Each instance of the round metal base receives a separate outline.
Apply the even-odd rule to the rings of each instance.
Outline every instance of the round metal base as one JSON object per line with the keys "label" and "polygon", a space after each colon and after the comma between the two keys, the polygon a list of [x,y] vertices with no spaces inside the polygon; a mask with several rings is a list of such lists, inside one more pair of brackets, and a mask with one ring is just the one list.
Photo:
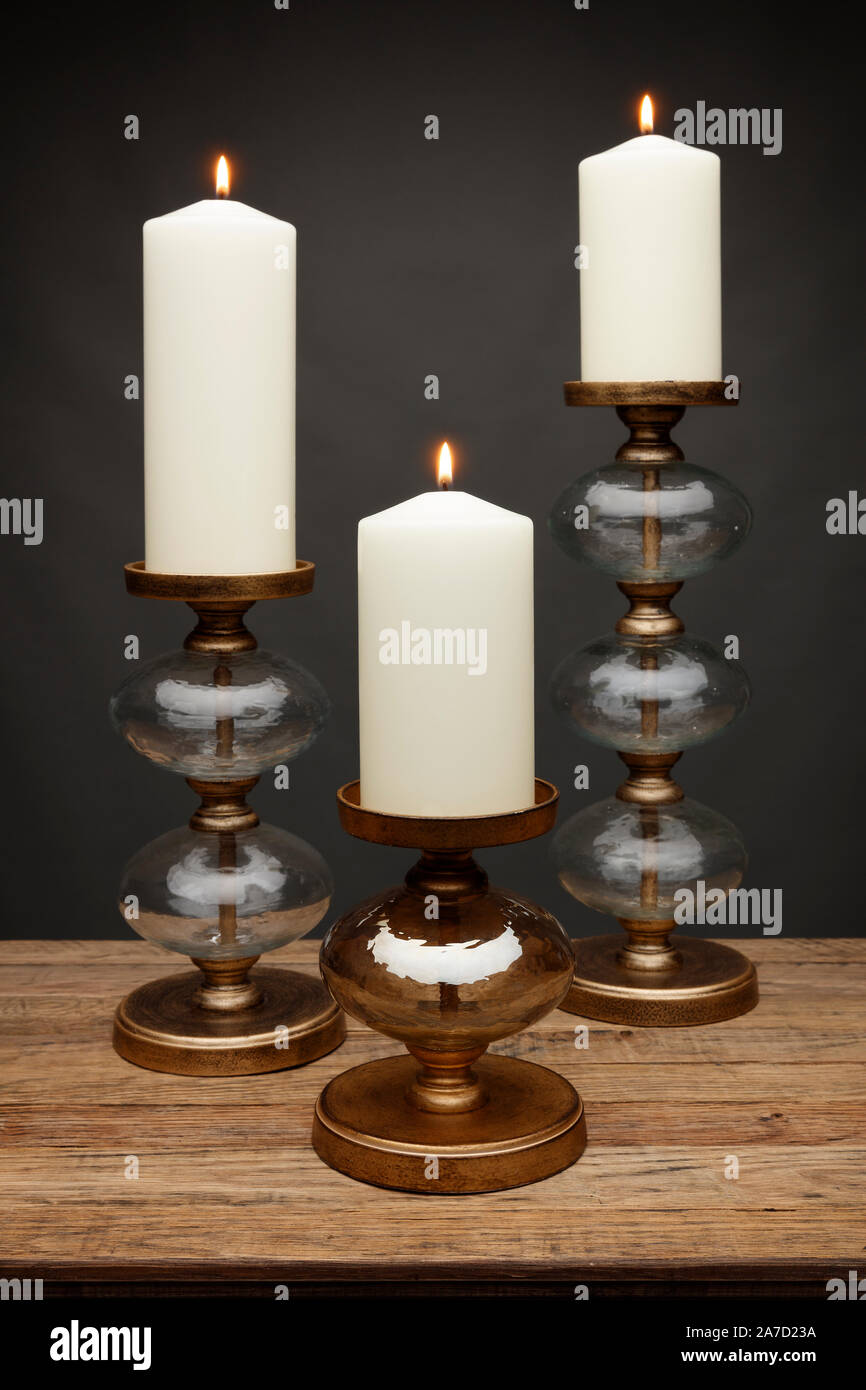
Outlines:
{"label": "round metal base", "polygon": [[113,1043],[115,1050],[128,1061],[155,1071],[204,1076],[258,1074],[303,1065],[334,1050],[345,1037],[345,1018],[323,984],[313,977],[280,968],[255,968],[248,977],[261,990],[262,998],[252,1007],[227,1011],[207,1010],[193,998],[204,982],[200,969],[154,980],[131,992],[119,1005],[115,1015]]}
{"label": "round metal base", "polygon": [[674,943],[682,962],[677,968],[664,971],[635,970],[624,967],[617,958],[626,938],[622,935],[574,940],[575,970],[573,983],[560,1009],[580,1016],[622,1024],[651,1027],[690,1026],[713,1023],[736,1017],[753,1009],[759,1001],[756,968],[745,956],[729,947],[710,940],[674,937]]}
{"label": "round metal base", "polygon": [[569,1083],[545,1067],[508,1057],[484,1055],[472,1067],[488,1094],[487,1103],[474,1111],[438,1115],[418,1109],[405,1096],[418,1070],[418,1062],[407,1054],[364,1063],[338,1076],[325,1087],[316,1104],[312,1141],[318,1155],[331,1167],[355,1179],[382,1187],[434,1195],[490,1192],[519,1186],[553,1175],[572,1164],[586,1148],[586,1129],[581,1099]]}

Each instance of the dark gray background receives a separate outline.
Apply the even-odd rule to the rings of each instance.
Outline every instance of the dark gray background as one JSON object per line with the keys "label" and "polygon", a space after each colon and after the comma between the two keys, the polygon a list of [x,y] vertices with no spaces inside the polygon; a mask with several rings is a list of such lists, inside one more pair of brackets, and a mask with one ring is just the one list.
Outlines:
{"label": "dark gray background", "polygon": [[[338,911],[401,876],[412,856],[344,837],[334,814],[334,788],[357,774],[354,535],[358,519],[428,487],[433,447],[446,435],[460,451],[460,485],[536,521],[537,770],[563,787],[562,815],[611,793],[623,775],[617,758],[578,740],[548,710],[546,681],[562,653],[611,627],[624,605],[611,580],[569,563],[549,542],[545,516],[566,482],[610,457],[623,432],[612,412],[565,410],[560,382],[578,375],[577,161],[633,135],[637,100],[646,88],[657,98],[659,132],[670,135],[677,106],[783,107],[784,149],[775,159],[750,146],[722,149],[725,368],[745,383],[738,411],[692,411],[677,434],[692,460],[728,475],[750,495],[757,517],[751,540],[732,560],[686,587],[677,604],[691,630],[714,641],[737,632],[755,696],[741,724],[679,765],[686,791],[739,823],[751,852],[748,885],[784,889],[786,934],[860,933],[864,537],[828,537],[825,501],[861,484],[860,395],[863,98],[858,55],[824,9],[793,10],[779,4],[596,0],[582,13],[568,0],[363,4],[337,0],[293,0],[287,13],[265,0],[202,1],[169,6],[45,6],[8,37],[2,174],[5,230],[4,495],[45,497],[45,540],[40,548],[0,536],[6,614],[2,723],[4,833],[3,932],[10,936],[128,936],[113,899],[123,862],[145,842],[187,819],[195,801],[182,780],[153,768],[115,738],[106,716],[109,693],[130,671],[122,653],[124,634],[139,633],[143,658],[181,643],[192,617],[187,608],[128,598],[121,566],[143,555],[141,405],[123,400],[123,376],[141,370],[141,222],[210,194],[213,159],[224,148],[235,166],[233,196],[295,223],[299,231],[298,552],[319,565],[312,598],[257,605],[251,621],[261,643],[292,655],[319,675],[336,707],[320,742],[293,766],[290,792],[260,784],[256,809],[319,845],[335,871]],[[482,856],[497,880],[550,906],[577,935],[613,925],[565,896],[542,841]],[[570,789],[575,762],[590,763],[591,791]],[[441,401],[423,400],[425,374],[441,376]],[[141,117],[140,142],[123,140],[125,114]],[[438,144],[422,138],[428,112],[442,121]]]}

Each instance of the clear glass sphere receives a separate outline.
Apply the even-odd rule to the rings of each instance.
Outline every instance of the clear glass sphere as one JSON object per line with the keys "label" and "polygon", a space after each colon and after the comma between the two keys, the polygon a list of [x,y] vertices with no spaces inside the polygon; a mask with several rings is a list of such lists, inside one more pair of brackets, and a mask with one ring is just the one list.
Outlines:
{"label": "clear glass sphere", "polygon": [[214,960],[230,960],[263,953],[304,936],[323,918],[334,892],[330,871],[321,854],[305,841],[273,825],[260,824],[248,831],[214,834],[178,827],[159,837],[139,851],[125,867],[117,904],[129,925],[144,938],[188,956]]}
{"label": "clear glass sphere", "polygon": [[159,656],[135,669],[110,700],[112,724],[135,750],[159,765],[184,776],[228,780],[260,774],[266,767],[295,758],[314,741],[330,713],[329,698],[315,676],[290,659],[258,649],[222,657],[180,650]]}
{"label": "clear glass sphere", "polygon": [[750,688],[746,672],[738,662],[725,659],[711,644],[683,633],[664,637],[641,637],[611,634],[598,638],[564,658],[551,678],[550,699],[558,715],[594,742],[626,752],[671,752],[703,743],[721,732],[741,714],[749,702]]}
{"label": "clear glass sphere", "polygon": [[673,895],[682,888],[695,892],[698,880],[704,881],[707,891],[717,888],[727,893],[740,884],[747,865],[747,853],[738,829],[722,815],[688,798],[666,806],[646,807],[610,797],[575,814],[558,829],[551,847],[560,882],[571,895],[597,911],[635,920],[666,920],[672,918],[677,904]]}
{"label": "clear glass sphere", "polygon": [[[684,580],[708,569],[734,552],[749,532],[752,516],[748,501],[734,485],[716,473],[685,462],[672,462],[657,466],[658,489],[645,491],[643,471],[638,465],[615,462],[576,479],[558,498],[549,517],[549,528],[554,539],[565,553],[623,581]],[[659,540],[657,563],[648,564],[644,541],[644,521],[657,519]]]}
{"label": "clear glass sphere", "polygon": [[496,890],[452,904],[440,903],[440,920],[425,920],[425,898],[401,885],[367,901],[338,921],[327,934],[321,950],[322,973],[335,999],[349,1014],[384,1034],[436,1050],[477,1048],[518,1031],[556,1007],[568,990],[574,966],[567,936],[556,919],[532,903]]}

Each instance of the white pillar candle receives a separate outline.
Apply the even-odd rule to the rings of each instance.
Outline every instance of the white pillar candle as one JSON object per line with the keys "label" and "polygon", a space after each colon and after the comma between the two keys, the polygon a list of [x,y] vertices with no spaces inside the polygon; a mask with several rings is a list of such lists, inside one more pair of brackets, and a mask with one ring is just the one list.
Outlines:
{"label": "white pillar candle", "polygon": [[[580,272],[581,376],[584,381],[721,380],[720,162],[717,155],[647,132],[612,149],[581,161],[579,168],[580,241],[587,259]],[[652,130],[651,106],[645,98],[641,121]]]}
{"label": "white pillar candle", "polygon": [[172,574],[225,575],[282,571],[295,567],[295,227],[236,201],[217,197],[148,221],[144,224],[144,380],[146,568]]}
{"label": "white pillar candle", "polygon": [[404,815],[455,817],[515,811],[534,804],[533,526],[531,520],[460,491],[442,490],[423,494],[360,522],[358,533],[359,623],[360,796],[365,808]]}

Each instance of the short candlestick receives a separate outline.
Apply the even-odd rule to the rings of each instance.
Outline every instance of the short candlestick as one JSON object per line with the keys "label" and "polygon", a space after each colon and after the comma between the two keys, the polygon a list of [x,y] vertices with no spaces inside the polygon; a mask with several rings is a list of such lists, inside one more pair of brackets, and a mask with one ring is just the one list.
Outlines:
{"label": "short candlestick", "polygon": [[368,1062],[336,1077],[321,1093],[315,1111],[313,1143],[322,1160],[343,1173],[376,1185],[427,1194],[486,1192],[537,1181],[575,1162],[586,1144],[582,1101],[569,1082],[546,1068],[508,1056],[486,1055],[487,1045],[519,1031],[553,1009],[568,990],[573,968],[567,940],[559,923],[542,908],[493,888],[471,852],[480,847],[517,843],[546,832],[553,826],[558,794],[549,782],[536,781],[536,805],[519,812],[461,818],[431,818],[377,813],[361,806],[359,782],[348,784],[338,794],[339,815],[347,832],[367,841],[423,850],[402,884],[362,904],[332,926],[321,948],[322,971],[333,995],[346,1011],[379,1032],[403,1042],[410,1053]]}

